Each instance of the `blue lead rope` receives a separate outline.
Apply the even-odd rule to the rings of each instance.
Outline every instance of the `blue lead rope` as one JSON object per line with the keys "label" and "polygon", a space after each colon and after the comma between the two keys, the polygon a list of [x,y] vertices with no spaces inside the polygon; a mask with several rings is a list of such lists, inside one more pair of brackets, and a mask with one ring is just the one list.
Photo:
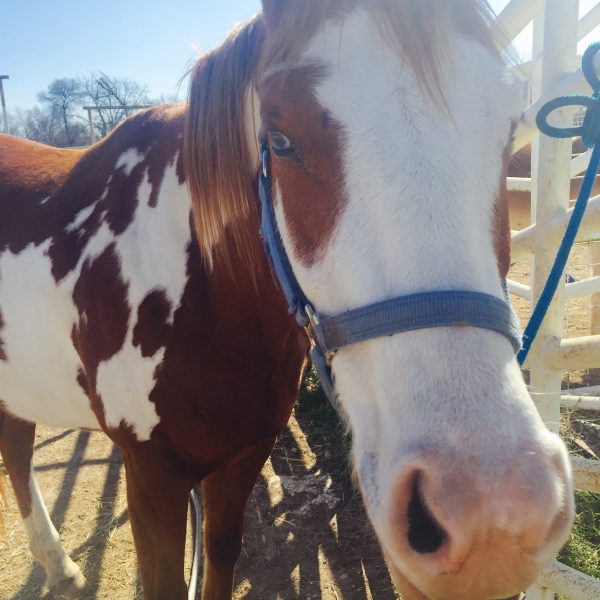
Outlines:
{"label": "blue lead rope", "polygon": [[[585,52],[582,59],[582,71],[594,92],[593,96],[573,95],[559,97],[545,104],[537,115],[536,123],[541,132],[549,136],[559,138],[569,138],[580,136],[585,147],[594,149],[574,208],[550,274],[523,335],[522,347],[517,356],[520,366],[524,363],[548,310],[564,272],[569,255],[574,243],[588,203],[600,162],[600,147],[597,143],[600,139],[600,81],[596,75],[594,67],[594,57],[600,50],[600,43],[593,43]],[[549,125],[548,118],[552,111],[569,106],[585,106],[587,109],[583,124],[579,127],[559,128]]]}

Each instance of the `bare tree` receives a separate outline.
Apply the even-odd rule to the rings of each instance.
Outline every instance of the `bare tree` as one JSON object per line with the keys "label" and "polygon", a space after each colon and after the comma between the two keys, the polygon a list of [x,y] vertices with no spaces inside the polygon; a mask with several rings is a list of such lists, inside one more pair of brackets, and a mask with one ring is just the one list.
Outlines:
{"label": "bare tree", "polygon": [[99,107],[94,113],[94,125],[100,138],[103,137],[134,111],[129,109],[117,109],[113,107],[144,105],[151,104],[148,95],[148,87],[130,79],[113,77],[100,73],[99,75],[93,74],[81,80],[85,103]]}
{"label": "bare tree", "polygon": [[11,114],[10,125],[10,133],[36,141],[60,147],[80,145],[86,144],[89,140],[87,119],[82,110],[83,106],[91,104],[100,108],[93,115],[97,137],[104,137],[124,119],[135,111],[131,109],[115,109],[110,107],[156,104],[148,99],[148,87],[130,79],[110,77],[102,73],[84,78],[66,78],[53,80],[46,90],[37,94],[41,104],[30,110],[17,109]]}
{"label": "bare tree", "polygon": [[62,120],[59,115],[55,114],[50,107],[41,105],[29,110],[17,109],[11,113],[9,133],[46,144],[61,147],[85,144],[86,132],[83,122],[69,120],[68,127],[70,139],[66,137]]}
{"label": "bare tree", "polygon": [[63,127],[67,145],[72,146],[75,144],[75,134],[70,125],[75,115],[75,109],[78,108],[82,98],[82,89],[80,81],[74,78],[65,78],[52,81],[46,90],[38,95],[38,100],[49,107],[53,116],[60,119]]}

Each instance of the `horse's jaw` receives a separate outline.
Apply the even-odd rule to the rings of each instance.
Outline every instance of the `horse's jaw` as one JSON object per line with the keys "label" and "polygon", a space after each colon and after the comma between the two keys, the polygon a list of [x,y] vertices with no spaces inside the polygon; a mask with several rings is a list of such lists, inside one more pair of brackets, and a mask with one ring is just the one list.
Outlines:
{"label": "horse's jaw", "polygon": [[[393,573],[403,574],[418,591],[435,600],[481,600],[506,598],[527,588],[566,541],[573,519],[574,504],[569,462],[564,444],[542,424],[526,389],[508,341],[495,333],[468,329],[464,331],[428,330],[374,341],[339,353],[333,361],[340,404],[346,413],[354,437],[353,462],[369,515]],[[423,361],[429,364],[428,377],[414,377]]]}

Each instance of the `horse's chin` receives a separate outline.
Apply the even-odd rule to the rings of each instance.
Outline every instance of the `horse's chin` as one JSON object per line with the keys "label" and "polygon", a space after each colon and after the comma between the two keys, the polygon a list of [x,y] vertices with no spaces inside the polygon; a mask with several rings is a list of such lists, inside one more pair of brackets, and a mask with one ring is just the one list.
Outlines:
{"label": "horse's chin", "polygon": [[[393,581],[403,600],[520,600],[524,597],[522,593],[500,593],[499,595],[491,596],[483,591],[481,596],[469,594],[466,595],[463,588],[451,584],[446,588],[438,593],[427,595],[418,589],[402,572],[392,561],[386,552],[385,558]],[[529,584],[522,586],[526,588]]]}
{"label": "horse's chin", "polygon": [[400,592],[403,600],[430,600],[429,598],[416,589],[408,579],[393,565],[388,556],[385,557],[394,583],[397,588]]}

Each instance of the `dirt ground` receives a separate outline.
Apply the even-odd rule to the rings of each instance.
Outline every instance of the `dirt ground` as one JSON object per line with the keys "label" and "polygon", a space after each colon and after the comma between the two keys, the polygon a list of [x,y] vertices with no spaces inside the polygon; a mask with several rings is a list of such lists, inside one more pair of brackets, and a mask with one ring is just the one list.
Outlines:
{"label": "dirt ground", "polygon": [[[242,553],[236,574],[235,600],[393,600],[398,598],[366,517],[359,494],[353,487],[347,463],[348,442],[330,408],[315,405],[310,399],[298,405],[289,426],[262,472],[247,507],[247,522]],[[126,506],[123,469],[119,452],[103,434],[74,431],[58,431],[39,427],[35,460],[37,476],[53,521],[59,530],[66,550],[81,567],[89,584],[84,600],[128,600],[141,597],[136,560]],[[5,532],[0,538],[0,600],[37,600],[45,597],[43,570],[31,560],[23,526],[10,488],[7,504],[4,508]],[[571,304],[566,325],[568,335],[584,333],[589,324],[589,299],[582,299]],[[587,248],[579,246],[568,270],[577,279],[588,277]],[[565,384],[597,383],[587,373],[565,373]],[[525,283],[529,265],[522,263],[514,266],[510,276]],[[514,298],[514,304],[524,323],[530,310],[527,302]]]}
{"label": "dirt ground", "polygon": [[[247,506],[247,523],[242,554],[236,574],[235,600],[286,600],[295,598],[333,600],[393,600],[397,597],[362,507],[361,499],[353,488],[346,462],[347,443],[339,426],[330,414],[316,423],[314,410],[299,407],[262,473]],[[37,476],[53,521],[59,530],[66,550],[80,566],[89,583],[84,599],[127,600],[141,597],[134,549],[126,507],[123,470],[119,452],[103,434],[39,428],[35,458]],[[37,600],[45,597],[43,569],[32,562],[21,520],[11,491],[4,512],[6,532],[0,546],[0,600]]]}

